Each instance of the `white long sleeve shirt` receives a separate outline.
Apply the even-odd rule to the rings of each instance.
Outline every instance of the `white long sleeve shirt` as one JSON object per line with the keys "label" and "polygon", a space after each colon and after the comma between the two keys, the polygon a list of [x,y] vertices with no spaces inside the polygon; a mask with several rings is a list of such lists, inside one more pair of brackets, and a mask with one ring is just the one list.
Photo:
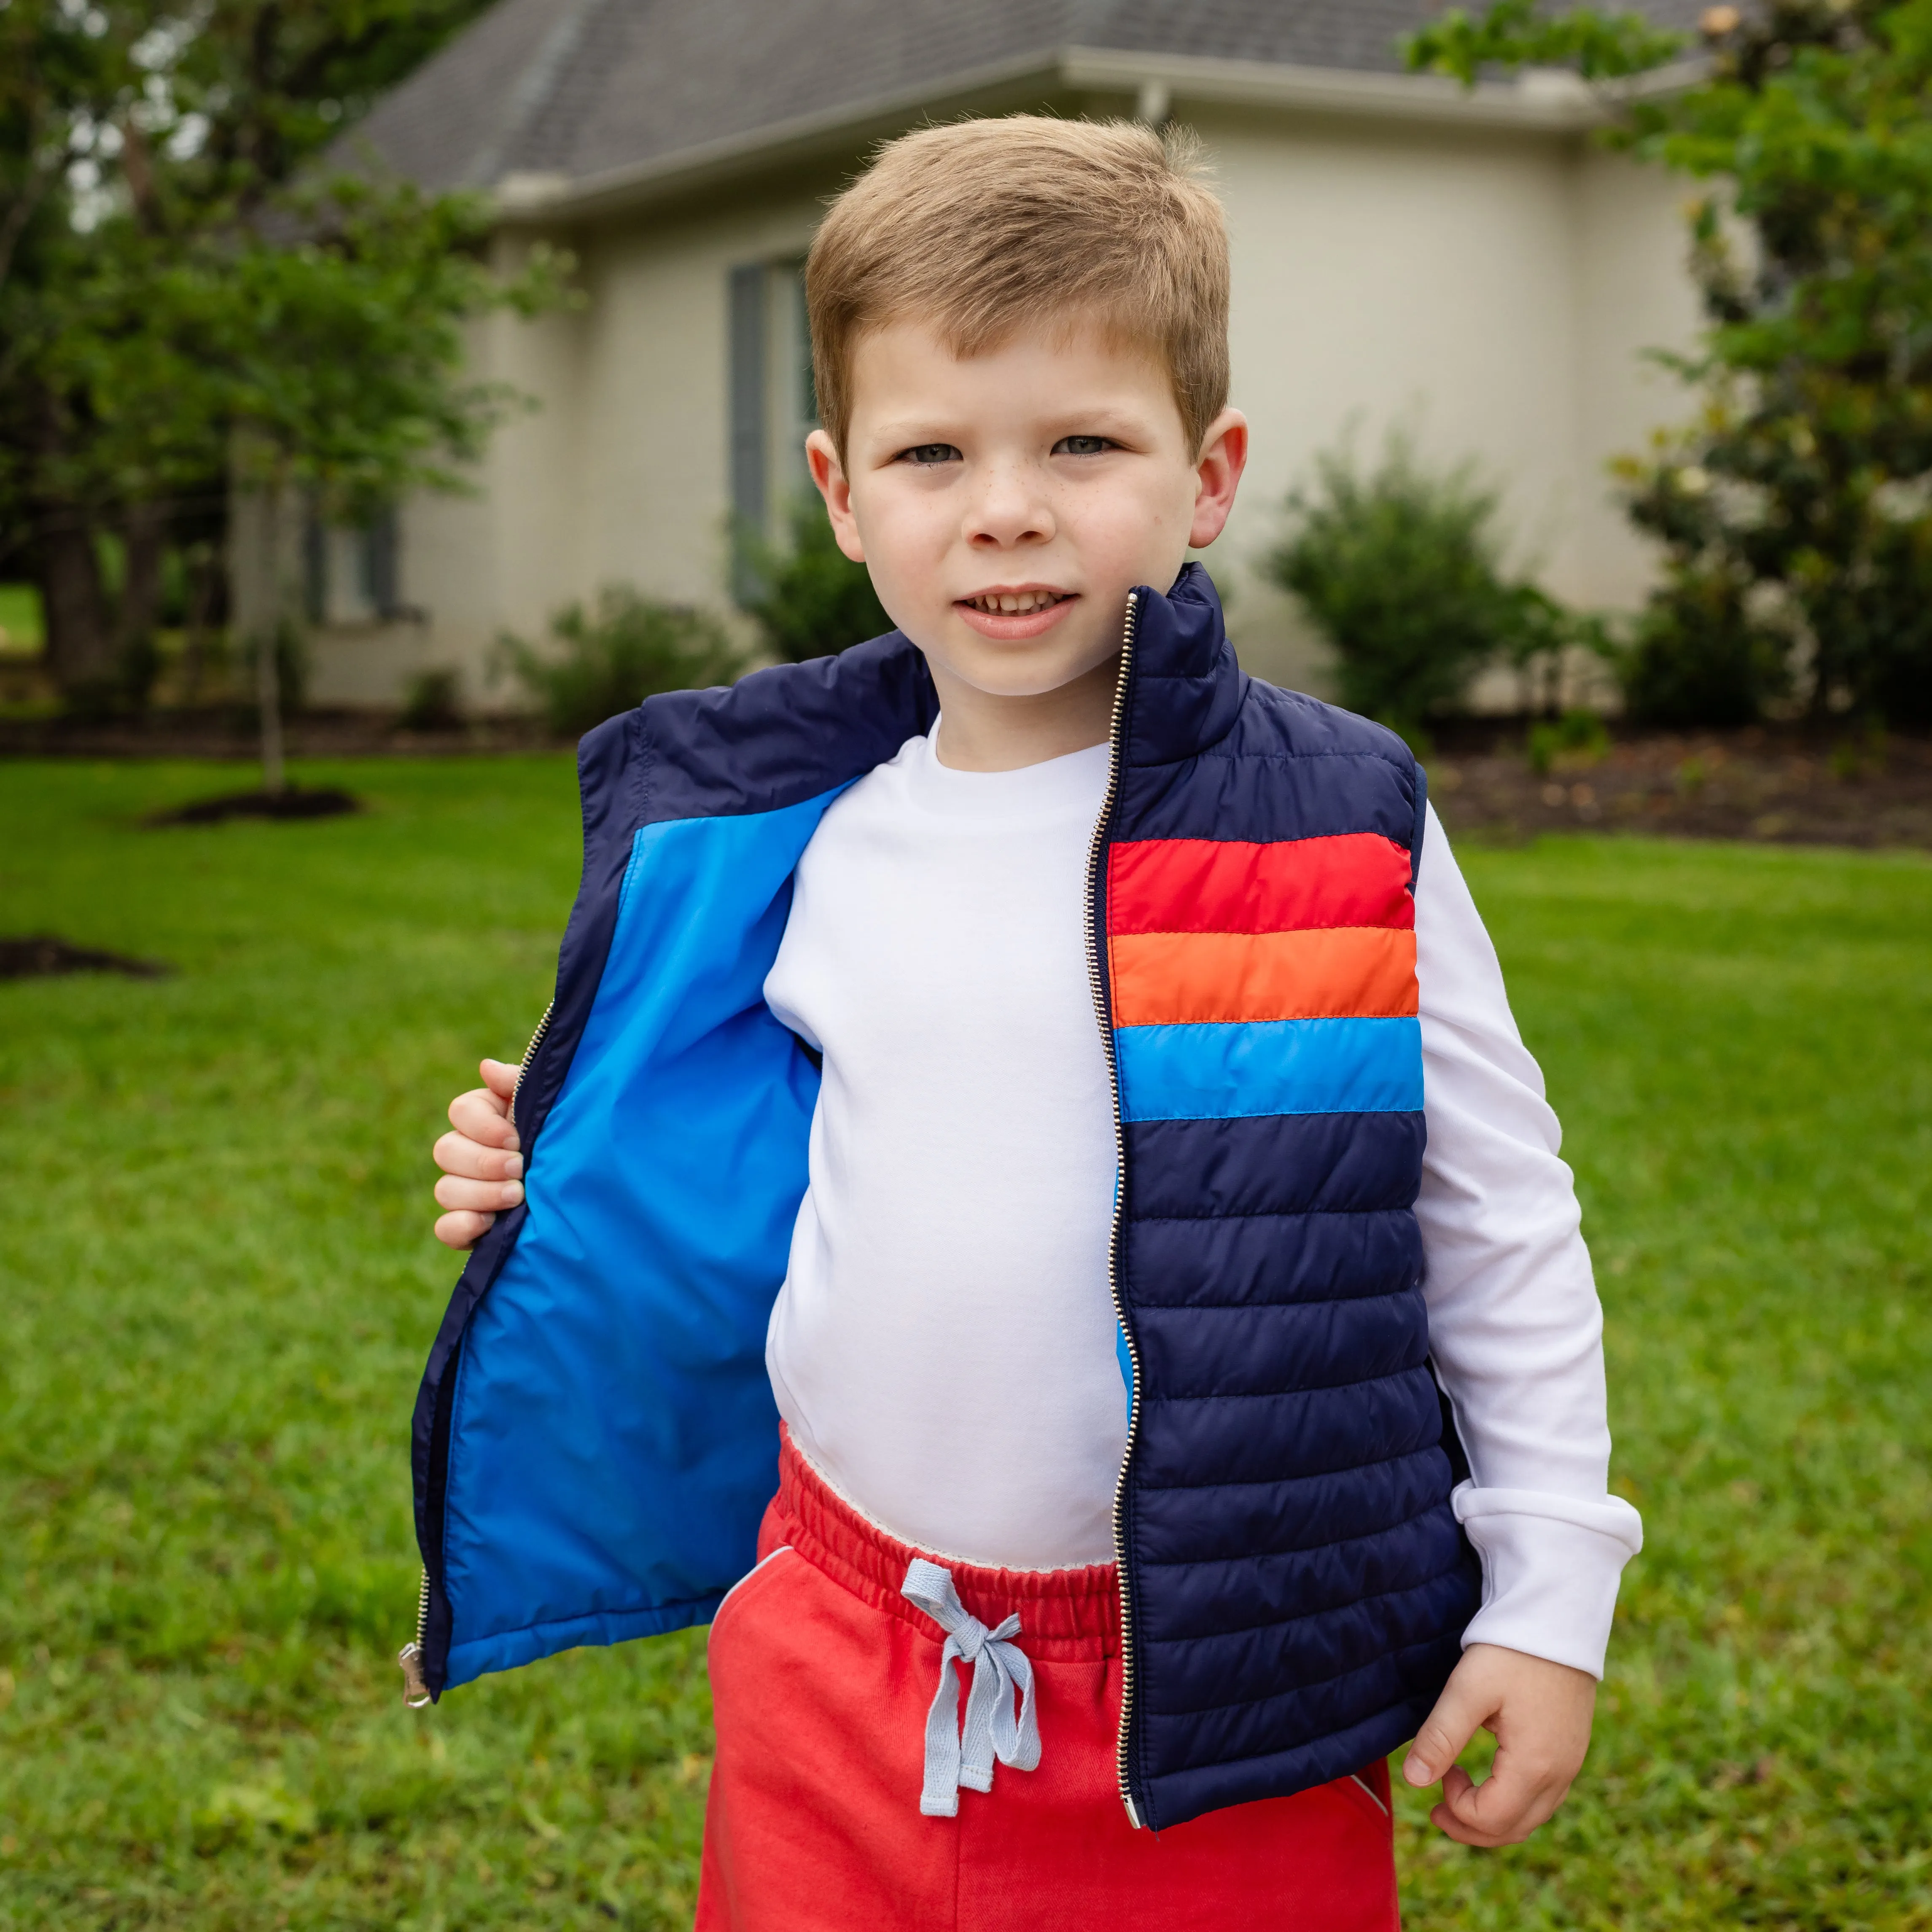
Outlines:
{"label": "white long sleeve shirt", "polygon": [[[765,989],[772,1012],[825,1056],[804,1196],[766,1350],[776,1400],[800,1449],[856,1507],[903,1540],[958,1560],[1021,1569],[1112,1562],[1112,1503],[1127,1432],[1107,1266],[1117,1160],[1107,1065],[1088,981],[1084,921],[1086,863],[1107,776],[1104,746],[1011,772],[953,771],[922,736],[853,786],[827,812],[799,865],[788,925]],[[1484,1601],[1464,1642],[1492,1642],[1600,1674],[1621,1567],[1641,1542],[1636,1512],[1606,1492],[1609,1453],[1598,1305],[1556,1121],[1510,1014],[1495,952],[1432,812],[1418,885],[1415,926],[1428,1146],[1419,1202],[1432,1346],[1473,1471],[1454,1502],[1484,1568]]]}

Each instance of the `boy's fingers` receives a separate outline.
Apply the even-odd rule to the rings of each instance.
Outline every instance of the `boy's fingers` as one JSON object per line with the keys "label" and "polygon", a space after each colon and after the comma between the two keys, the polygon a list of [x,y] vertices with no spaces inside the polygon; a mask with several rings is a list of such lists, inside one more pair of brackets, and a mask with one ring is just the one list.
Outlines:
{"label": "boy's fingers", "polygon": [[479,1062],[479,1072],[487,1088],[507,1104],[514,1094],[520,1070],[517,1064],[486,1058]]}
{"label": "boy's fingers", "polygon": [[450,1104],[448,1115],[453,1131],[439,1137],[432,1151],[436,1163],[443,1172],[434,1190],[437,1203],[446,1210],[434,1222],[434,1237],[445,1246],[460,1250],[469,1249],[494,1223],[497,1214],[521,1203],[523,1162],[519,1138],[507,1118],[519,1069],[510,1064],[485,1058],[479,1066],[484,1086],[460,1095]]}
{"label": "boy's fingers", "polygon": [[442,1136],[434,1143],[431,1154],[436,1166],[444,1174],[472,1180],[499,1181],[520,1180],[524,1168],[522,1154],[511,1149],[486,1145],[454,1130]]}
{"label": "boy's fingers", "polygon": [[460,1095],[450,1103],[448,1118],[458,1132],[484,1146],[515,1149],[520,1146],[519,1137],[507,1118],[505,1101],[488,1089],[475,1089]]}
{"label": "boy's fingers", "polygon": [[446,1209],[478,1211],[489,1214],[507,1210],[522,1203],[524,1189],[520,1181],[490,1182],[446,1174],[437,1180],[433,1192],[439,1205]]}
{"label": "boy's fingers", "polygon": [[1471,1672],[1459,1664],[1417,1736],[1402,1766],[1405,1778],[1412,1786],[1426,1786],[1445,1776],[1479,1726],[1491,1714],[1484,1699],[1472,1693]]}
{"label": "boy's fingers", "polygon": [[1454,1767],[1444,1779],[1443,1801],[1432,1812],[1432,1821],[1450,1837],[1474,1846],[1492,1847],[1522,1841],[1553,1814],[1568,1790],[1570,1779],[1556,1768],[1526,1765],[1520,1753],[1513,1763],[1508,1750],[1499,1751],[1490,1777],[1478,1785],[1459,1767]]}
{"label": "boy's fingers", "polygon": [[436,1238],[444,1245],[458,1250],[466,1250],[488,1230],[496,1218],[493,1214],[461,1211],[446,1214],[437,1219],[434,1230]]}
{"label": "boy's fingers", "polygon": [[[1429,1771],[1440,1770],[1443,1798],[1432,1813],[1432,1820],[1449,1836],[1472,1846],[1492,1846],[1520,1842],[1550,1817],[1562,1802],[1586,1759],[1596,1691],[1594,1678],[1580,1670],[1496,1646],[1472,1645],[1459,1664],[1403,1768],[1412,1783],[1426,1783]],[[1478,1785],[1453,1760],[1479,1725],[1495,1731],[1498,1743],[1490,1775]]]}

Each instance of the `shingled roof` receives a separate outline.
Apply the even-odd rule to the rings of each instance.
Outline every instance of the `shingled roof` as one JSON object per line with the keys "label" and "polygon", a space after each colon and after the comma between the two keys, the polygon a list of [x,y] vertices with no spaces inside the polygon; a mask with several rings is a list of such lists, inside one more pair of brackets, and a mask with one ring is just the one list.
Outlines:
{"label": "shingled roof", "polygon": [[[351,139],[389,168],[431,188],[497,188],[514,200],[518,184],[537,184],[548,201],[676,172],[681,161],[728,152],[745,155],[808,130],[919,112],[922,105],[1050,89],[1136,86],[1136,75],[1174,70],[1181,80],[1257,73],[1359,77],[1360,100],[1448,98],[1424,79],[1401,80],[1398,40],[1436,10],[1436,0],[502,0],[376,108]],[[1655,0],[1646,10],[1675,25],[1693,24],[1696,0]]]}

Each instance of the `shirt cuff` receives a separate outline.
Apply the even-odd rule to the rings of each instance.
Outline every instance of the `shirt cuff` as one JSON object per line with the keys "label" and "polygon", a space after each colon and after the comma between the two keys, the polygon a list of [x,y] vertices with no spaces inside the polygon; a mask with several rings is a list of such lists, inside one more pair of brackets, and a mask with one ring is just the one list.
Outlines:
{"label": "shirt cuff", "polygon": [[1642,1546],[1641,1516],[1629,1503],[1613,1496],[1587,1500],[1538,1491],[1482,1488],[1466,1480],[1451,1492],[1454,1511],[1481,1559],[1484,1581],[1481,1606],[1462,1635],[1463,1646],[1484,1642],[1577,1668],[1601,1679],[1622,1568]]}

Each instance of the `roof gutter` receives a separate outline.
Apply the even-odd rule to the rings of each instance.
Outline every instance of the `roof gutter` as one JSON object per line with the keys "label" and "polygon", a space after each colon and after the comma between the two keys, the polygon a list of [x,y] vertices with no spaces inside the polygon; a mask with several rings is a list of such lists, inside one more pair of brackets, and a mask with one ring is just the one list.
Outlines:
{"label": "roof gutter", "polygon": [[[947,76],[943,83],[847,104],[592,176],[508,174],[496,186],[498,214],[506,224],[577,224],[665,202],[788,166],[820,163],[902,130],[909,118],[1013,110],[1050,93],[1114,92],[1132,97],[1138,118],[1157,122],[1191,106],[1249,106],[1305,115],[1573,137],[1603,124],[1607,117],[1605,94],[1567,70],[1530,69],[1510,82],[1484,82],[1471,88],[1442,76],[1357,72],[1284,64],[1066,46]],[[1645,95],[1675,92],[1698,76],[1702,63],[1685,62],[1642,77],[1629,88]]]}
{"label": "roof gutter", "polygon": [[1508,128],[1541,133],[1574,134],[1600,124],[1604,112],[1588,85],[1568,70],[1528,70],[1515,82],[1481,82],[1470,89],[1444,76],[1338,70],[1279,63],[1071,47],[1060,56],[1067,84],[1079,88],[1132,93],[1144,100],[1166,89],[1169,112],[1179,104],[1245,106],[1438,125]]}

